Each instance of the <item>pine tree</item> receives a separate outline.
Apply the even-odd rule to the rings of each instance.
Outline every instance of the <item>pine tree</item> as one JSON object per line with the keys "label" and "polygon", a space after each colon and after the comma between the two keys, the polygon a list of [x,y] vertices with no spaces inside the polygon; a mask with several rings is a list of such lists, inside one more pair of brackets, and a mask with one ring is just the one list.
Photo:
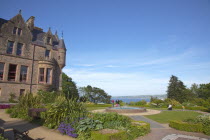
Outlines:
{"label": "pine tree", "polygon": [[177,77],[173,75],[172,75],[169,81],[169,84],[167,92],[167,97],[171,99],[174,99],[180,102],[180,103],[184,102],[187,98],[187,92],[186,87],[182,81],[178,80],[178,77]]}

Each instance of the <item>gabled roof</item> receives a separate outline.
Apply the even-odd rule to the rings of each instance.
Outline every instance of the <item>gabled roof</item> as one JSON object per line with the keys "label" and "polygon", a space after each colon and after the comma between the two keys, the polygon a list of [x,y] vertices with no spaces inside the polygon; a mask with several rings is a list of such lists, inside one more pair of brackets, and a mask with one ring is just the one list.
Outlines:
{"label": "gabled roof", "polygon": [[[53,35],[49,27],[49,30],[46,32],[44,32],[41,28],[37,27],[34,27],[32,31],[31,30],[32,38],[32,43],[37,45],[45,47],[45,40],[47,36],[53,37],[52,38],[52,43],[53,49],[64,48],[65,48],[64,40],[62,39],[60,40],[57,34],[57,30],[55,34],[56,35]],[[18,14],[9,20],[7,20],[0,18],[0,28],[1,28],[3,24],[7,23],[8,21],[13,20],[13,19],[19,17],[17,16],[21,16],[21,20],[22,19],[24,20],[21,15],[22,14]]]}
{"label": "gabled roof", "polygon": [[8,22],[9,21],[1,18],[0,19],[0,28],[1,28],[3,24]]}

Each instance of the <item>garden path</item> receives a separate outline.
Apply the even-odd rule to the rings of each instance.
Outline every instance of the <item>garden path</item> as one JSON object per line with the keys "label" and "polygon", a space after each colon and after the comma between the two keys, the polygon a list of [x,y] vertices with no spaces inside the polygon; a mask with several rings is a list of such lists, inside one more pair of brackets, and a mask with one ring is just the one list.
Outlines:
{"label": "garden path", "polygon": [[176,130],[172,128],[169,127],[168,124],[161,124],[145,117],[143,116],[128,116],[135,120],[140,121],[144,121],[150,123],[151,128],[151,132],[147,135],[142,137],[137,138],[136,140],[210,140],[210,136],[205,135],[201,133],[188,132]]}
{"label": "garden path", "polygon": [[36,140],[74,140],[74,138],[68,137],[70,136],[60,134],[57,130],[49,129],[45,127],[30,123],[21,119],[15,118],[9,118],[11,117],[7,114],[6,114],[4,109],[0,109],[0,127],[3,127],[5,130],[5,137],[9,139],[9,140],[13,140],[14,138],[12,128],[14,128],[20,131],[24,131],[29,130],[29,134],[28,135],[32,138]]}

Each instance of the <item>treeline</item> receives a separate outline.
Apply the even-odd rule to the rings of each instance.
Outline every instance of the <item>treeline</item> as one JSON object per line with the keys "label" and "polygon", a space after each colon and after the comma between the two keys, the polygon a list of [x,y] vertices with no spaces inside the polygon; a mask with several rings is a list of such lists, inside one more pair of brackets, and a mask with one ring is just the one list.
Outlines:
{"label": "treeline", "polygon": [[62,87],[63,93],[64,93],[66,97],[70,98],[74,98],[78,99],[82,102],[88,102],[86,101],[92,102],[97,104],[98,103],[110,103],[111,96],[102,89],[95,87],[93,87],[89,85],[85,87],[80,87],[78,90],[76,84],[73,80],[72,82],[72,78],[68,76],[64,73],[62,75]]}
{"label": "treeline", "polygon": [[170,99],[174,99],[179,102],[181,103],[185,102],[189,102],[194,100],[197,99],[201,99],[205,100],[210,98],[210,83],[206,84],[192,84],[190,88],[187,88],[182,81],[178,79],[179,78],[173,75],[172,75],[169,81],[169,84],[167,92],[167,97]]}

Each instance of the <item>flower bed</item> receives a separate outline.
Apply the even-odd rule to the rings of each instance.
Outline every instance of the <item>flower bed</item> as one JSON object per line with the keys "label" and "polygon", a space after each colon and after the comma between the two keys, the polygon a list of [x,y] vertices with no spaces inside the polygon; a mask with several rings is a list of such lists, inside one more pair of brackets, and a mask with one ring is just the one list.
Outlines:
{"label": "flower bed", "polygon": [[10,107],[15,106],[15,104],[11,104],[7,103],[7,105],[5,102],[4,104],[0,104],[0,109],[3,109],[12,108]]}

